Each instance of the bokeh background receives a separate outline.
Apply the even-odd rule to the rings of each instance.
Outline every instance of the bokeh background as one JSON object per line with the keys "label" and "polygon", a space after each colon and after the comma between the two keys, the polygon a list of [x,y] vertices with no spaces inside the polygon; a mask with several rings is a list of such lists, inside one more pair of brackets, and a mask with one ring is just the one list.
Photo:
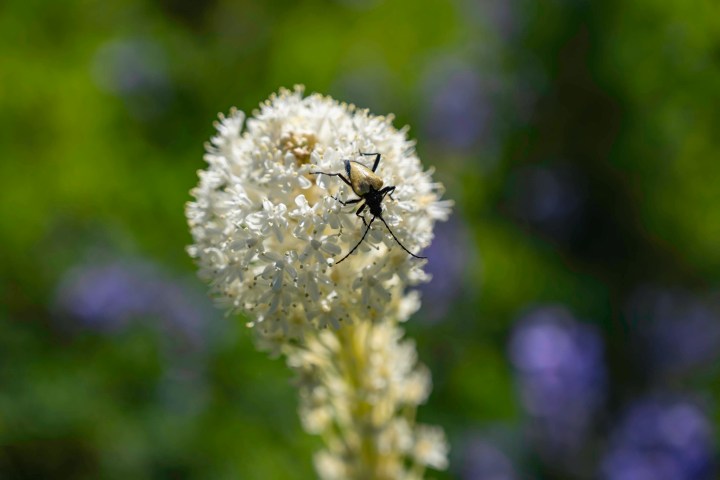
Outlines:
{"label": "bokeh background", "polygon": [[158,0],[8,0],[0,8],[0,479],[312,479],[311,455],[320,443],[300,430],[291,375],[282,362],[255,351],[242,319],[226,318],[212,307],[183,248],[190,242],[183,212],[217,113],[234,106],[249,112],[278,87],[297,84],[396,118],[396,126],[411,125],[419,154],[457,203],[453,220],[438,227],[436,240],[427,252],[435,279],[423,289],[423,308],[406,326],[434,375],[434,393],[419,413],[422,421],[444,425],[452,444],[451,467],[435,478],[507,480],[520,479],[709,480],[717,478],[720,323],[720,4],[712,0],[545,0],[351,0],[294,2]]}

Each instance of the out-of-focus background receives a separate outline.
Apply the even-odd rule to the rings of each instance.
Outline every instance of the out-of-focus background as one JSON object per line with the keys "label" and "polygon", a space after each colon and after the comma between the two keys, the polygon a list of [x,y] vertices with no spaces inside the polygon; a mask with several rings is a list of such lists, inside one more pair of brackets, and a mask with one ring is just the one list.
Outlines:
{"label": "out-of-focus background", "polygon": [[516,479],[701,480],[717,478],[720,348],[720,6],[715,0],[549,0],[350,0],[293,2],[158,0],[65,1],[9,0],[0,9],[0,475],[9,479],[312,479],[311,455],[320,442],[301,431],[289,370],[255,350],[241,319],[226,318],[212,307],[184,249],[190,241],[183,212],[217,113],[234,106],[250,112],[274,90],[298,83],[380,114],[394,112],[397,126],[410,125],[420,155],[456,202],[454,218],[440,226],[428,253],[434,280],[422,289],[424,307],[406,326],[433,373],[434,390],[419,419],[445,426],[452,445],[451,467],[436,478],[511,480]]}

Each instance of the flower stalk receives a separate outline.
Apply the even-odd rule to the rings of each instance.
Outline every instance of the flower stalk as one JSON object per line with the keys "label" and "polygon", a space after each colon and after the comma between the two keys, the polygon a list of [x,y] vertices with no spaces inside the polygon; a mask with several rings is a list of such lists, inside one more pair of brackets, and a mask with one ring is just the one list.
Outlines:
{"label": "flower stalk", "polygon": [[427,465],[443,469],[446,465],[447,446],[442,438],[429,439],[429,427],[415,425],[416,406],[425,401],[430,390],[429,372],[418,363],[415,348],[411,341],[402,340],[402,330],[391,322],[378,323],[364,322],[322,332],[308,341],[307,346],[289,353],[287,363],[299,373],[297,382],[301,395],[300,414],[307,431],[321,435],[327,447],[316,456],[316,466],[323,479],[351,478],[394,479],[421,479]]}

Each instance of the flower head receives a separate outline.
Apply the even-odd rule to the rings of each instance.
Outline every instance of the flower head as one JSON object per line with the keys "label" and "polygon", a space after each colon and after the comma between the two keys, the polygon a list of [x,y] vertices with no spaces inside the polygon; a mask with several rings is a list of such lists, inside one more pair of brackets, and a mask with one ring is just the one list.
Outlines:
{"label": "flower head", "polygon": [[340,265],[334,264],[360,240],[365,227],[352,208],[337,201],[355,198],[354,192],[337,177],[310,174],[315,171],[342,172],[344,159],[368,162],[358,152],[378,152],[383,157],[375,174],[397,189],[383,203],[383,216],[404,245],[417,252],[431,243],[433,222],[447,218],[450,203],[440,200],[441,186],[433,182],[429,171],[424,171],[404,130],[394,129],[391,117],[380,117],[317,94],[304,97],[302,87],[273,94],[246,123],[244,113],[234,110],[216,124],[217,132],[207,147],[207,169],[199,172],[200,184],[191,192],[195,199],[187,205],[186,212],[194,240],[188,252],[199,263],[201,276],[208,280],[218,302],[230,310],[250,314],[251,324],[263,337],[281,340],[303,335],[289,319],[302,318],[315,328],[371,317],[392,317],[403,321],[405,286],[425,280],[421,260],[413,259],[399,247],[381,222],[376,222],[356,252]]}

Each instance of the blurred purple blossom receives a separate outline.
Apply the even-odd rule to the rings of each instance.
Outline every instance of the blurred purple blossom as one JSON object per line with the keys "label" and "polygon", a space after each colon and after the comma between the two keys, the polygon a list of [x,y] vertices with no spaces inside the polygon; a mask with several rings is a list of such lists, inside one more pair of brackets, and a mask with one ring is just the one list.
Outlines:
{"label": "blurred purple blossom", "polygon": [[468,267],[475,261],[475,253],[471,247],[469,235],[462,220],[455,214],[446,222],[437,223],[435,231],[435,236],[430,246],[423,253],[429,259],[425,270],[432,275],[432,281],[419,287],[423,298],[423,317],[432,322],[442,320],[455,300],[462,294],[467,278]]}
{"label": "blurred purple blossom", "polygon": [[496,140],[496,106],[493,100],[497,95],[499,84],[486,77],[481,76],[478,70],[471,65],[450,59],[445,59],[432,66],[424,81],[423,98],[427,98],[428,102],[424,109],[422,123],[427,139],[438,144],[442,147],[464,151],[471,150],[479,146],[493,147]]}
{"label": "blurred purple blossom", "polygon": [[650,398],[638,402],[631,406],[611,437],[609,449],[601,464],[602,478],[606,480],[709,480],[717,478],[712,427],[708,418],[696,405],[686,400]]}
{"label": "blurred purple blossom", "polygon": [[122,98],[130,113],[141,120],[153,118],[166,108],[171,98],[171,83],[168,71],[166,54],[159,44],[151,40],[130,38],[111,41],[101,45],[96,54],[92,66],[92,72],[96,83],[100,89]]}
{"label": "blurred purple blossom", "polygon": [[476,436],[470,439],[465,445],[461,445],[462,451],[461,479],[465,480],[515,480],[519,478],[511,461],[503,452],[494,445],[481,437]]}
{"label": "blurred purple blossom", "polygon": [[511,360],[516,370],[516,379],[522,404],[530,418],[530,432],[540,452],[551,457],[565,456],[582,446],[582,442],[590,432],[594,416],[604,402],[607,378],[604,362],[603,341],[597,330],[592,326],[578,323],[565,308],[558,306],[535,308],[520,319],[512,335],[509,347]]}
{"label": "blurred purple blossom", "polygon": [[578,172],[571,168],[559,166],[525,166],[516,171],[511,178],[509,197],[509,205],[513,216],[551,238],[560,241],[571,241],[580,230],[585,204],[585,186]]}
{"label": "blurred purple blossom", "polygon": [[140,260],[134,259],[77,265],[66,272],[57,286],[55,298],[56,311],[75,320],[83,328],[104,332],[113,332],[126,328],[132,320],[144,317],[161,319],[161,326],[193,343],[197,343],[203,335],[207,319],[212,311],[207,300],[179,281],[170,277],[153,264]]}
{"label": "blurred purple blossom", "polygon": [[678,289],[665,289],[649,287],[641,287],[632,297],[628,307],[628,315],[630,323],[635,325],[646,353],[644,357],[650,364],[654,373],[661,375],[682,373],[694,368],[710,364],[719,358],[720,350],[720,311],[715,303]]}

